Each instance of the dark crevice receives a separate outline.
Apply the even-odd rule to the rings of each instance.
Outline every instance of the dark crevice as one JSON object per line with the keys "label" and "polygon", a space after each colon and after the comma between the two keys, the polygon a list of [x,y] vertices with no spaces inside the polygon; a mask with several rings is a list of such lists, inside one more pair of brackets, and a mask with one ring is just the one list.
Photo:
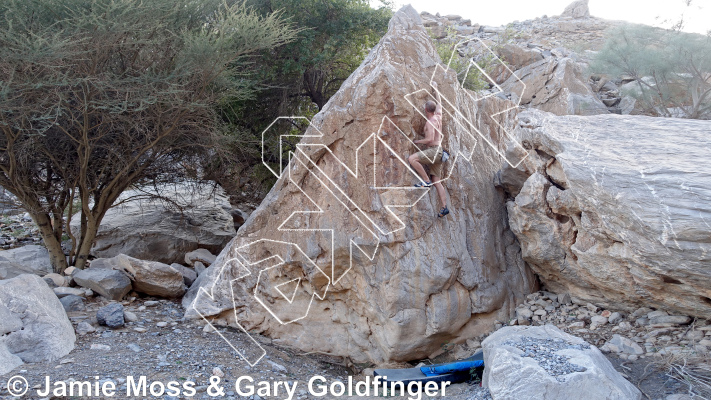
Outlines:
{"label": "dark crevice", "polygon": [[682,284],[684,283],[674,278],[664,275],[661,276],[661,277],[664,283],[677,284]]}

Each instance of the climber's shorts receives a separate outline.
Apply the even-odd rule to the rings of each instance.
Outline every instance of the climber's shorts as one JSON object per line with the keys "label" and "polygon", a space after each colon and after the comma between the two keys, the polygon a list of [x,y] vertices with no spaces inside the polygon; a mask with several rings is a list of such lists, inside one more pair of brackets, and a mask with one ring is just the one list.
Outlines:
{"label": "climber's shorts", "polygon": [[434,146],[436,147],[431,147],[416,153],[415,154],[421,164],[429,166],[429,174],[435,176],[439,178],[443,178],[442,171],[442,157],[443,151],[441,146]]}

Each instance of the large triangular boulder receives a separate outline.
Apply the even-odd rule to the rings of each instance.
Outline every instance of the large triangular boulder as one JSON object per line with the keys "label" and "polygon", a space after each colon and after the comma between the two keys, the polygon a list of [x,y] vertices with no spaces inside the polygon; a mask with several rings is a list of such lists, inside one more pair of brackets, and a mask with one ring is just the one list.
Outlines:
{"label": "large triangular boulder", "polygon": [[[503,192],[495,188],[492,179],[504,160],[501,155],[509,140],[505,130],[515,117],[514,103],[494,97],[479,100],[459,84],[455,74],[446,71],[416,11],[408,5],[393,16],[387,33],[359,67],[314,118],[300,142],[282,164],[268,164],[280,178],[258,209],[253,212],[237,235],[183,297],[187,318],[205,317],[217,324],[224,324],[267,335],[280,345],[348,357],[357,362],[403,361],[426,357],[449,343],[465,340],[492,330],[497,319],[506,321],[517,304],[536,287],[536,279],[522,261],[519,247],[508,227]],[[424,128],[423,105],[434,92],[429,80],[434,79],[444,98],[444,146],[453,156],[445,165],[450,215],[439,219],[436,190],[412,188],[419,181],[406,162]],[[233,347],[241,352],[247,341]],[[305,120],[287,120],[297,126]]]}

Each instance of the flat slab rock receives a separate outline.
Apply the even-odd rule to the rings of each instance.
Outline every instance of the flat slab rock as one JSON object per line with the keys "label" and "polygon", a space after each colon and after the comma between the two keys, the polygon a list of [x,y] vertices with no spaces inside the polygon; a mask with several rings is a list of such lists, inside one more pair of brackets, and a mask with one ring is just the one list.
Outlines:
{"label": "flat slab rock", "polygon": [[621,375],[598,349],[581,339],[566,333],[552,325],[531,327],[515,326],[500,329],[483,341],[485,367],[483,385],[488,388],[493,398],[499,400],[564,400],[580,398],[582,393],[587,400],[634,400],[641,399],[642,393]]}
{"label": "flat slab rock", "polygon": [[689,323],[687,315],[711,319],[711,271],[709,260],[711,237],[708,232],[711,221],[711,150],[711,121],[614,115],[580,116],[561,116],[530,110],[519,114],[519,126],[513,133],[534,151],[515,169],[507,166],[502,170],[499,184],[516,199],[507,203],[511,228],[520,242],[523,257],[552,292],[565,293],[596,305],[629,311],[645,306],[671,311],[683,317],[661,316],[651,323]]}

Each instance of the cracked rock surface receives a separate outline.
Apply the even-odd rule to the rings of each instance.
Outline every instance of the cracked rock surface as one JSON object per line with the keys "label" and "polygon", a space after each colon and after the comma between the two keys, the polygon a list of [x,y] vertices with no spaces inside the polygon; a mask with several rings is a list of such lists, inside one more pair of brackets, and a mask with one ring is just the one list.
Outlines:
{"label": "cracked rock surface", "polygon": [[508,208],[510,225],[521,244],[523,257],[551,291],[570,295],[599,305],[630,311],[643,305],[702,318],[711,317],[711,238],[708,234],[711,218],[711,167],[707,162],[711,157],[708,135],[711,123],[707,121],[612,115],[558,117],[531,109],[520,114],[516,133],[532,153],[517,169],[505,165],[497,179],[497,184],[509,194]]}

